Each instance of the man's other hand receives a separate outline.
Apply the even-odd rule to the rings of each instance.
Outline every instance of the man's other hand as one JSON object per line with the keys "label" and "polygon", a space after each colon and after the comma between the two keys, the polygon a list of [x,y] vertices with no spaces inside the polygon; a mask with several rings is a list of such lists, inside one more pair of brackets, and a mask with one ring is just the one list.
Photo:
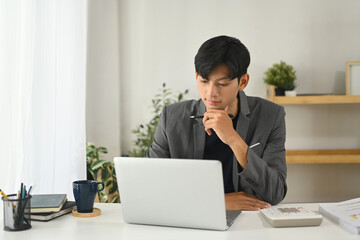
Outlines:
{"label": "man's other hand", "polygon": [[257,211],[263,208],[268,208],[272,206],[268,203],[260,200],[255,196],[251,195],[244,192],[233,192],[235,193],[231,193],[225,194],[225,198],[226,208],[228,210],[244,210]]}

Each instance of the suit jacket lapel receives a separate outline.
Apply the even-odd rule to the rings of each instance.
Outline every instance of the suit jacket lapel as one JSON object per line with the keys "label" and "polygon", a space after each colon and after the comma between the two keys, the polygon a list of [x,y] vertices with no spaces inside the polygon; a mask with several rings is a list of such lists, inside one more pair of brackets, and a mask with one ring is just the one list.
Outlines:
{"label": "suit jacket lapel", "polygon": [[240,90],[239,95],[240,102],[239,105],[239,115],[236,127],[236,130],[243,140],[246,141],[247,133],[248,133],[248,129],[250,122],[250,118],[249,118],[246,116],[250,114],[249,106],[248,105],[247,98],[244,92]]}
{"label": "suit jacket lapel", "polygon": [[[239,114],[236,126],[236,130],[243,140],[246,141],[246,139],[251,118],[247,117],[250,113],[246,95],[243,91],[239,91]],[[239,171],[240,173],[239,165],[235,156],[234,154],[233,161],[233,183],[235,191],[236,192],[240,191],[239,190],[238,181],[239,183]]]}
{"label": "suit jacket lapel", "polygon": [[[194,159],[202,159],[203,157],[204,150],[205,146],[205,133],[204,126],[202,122],[202,118],[192,120],[194,121],[193,127],[194,141]],[[198,108],[197,110],[196,108],[194,112],[196,116],[201,116],[205,113],[205,109],[206,109],[204,104],[200,99],[199,103]]]}

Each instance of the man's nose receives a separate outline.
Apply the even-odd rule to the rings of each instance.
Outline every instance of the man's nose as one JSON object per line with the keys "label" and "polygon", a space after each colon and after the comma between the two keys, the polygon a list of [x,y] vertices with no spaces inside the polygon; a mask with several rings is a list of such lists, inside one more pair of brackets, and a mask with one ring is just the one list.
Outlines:
{"label": "man's nose", "polygon": [[219,94],[219,90],[217,85],[211,82],[210,83],[209,88],[209,92],[208,92],[211,97],[216,96]]}

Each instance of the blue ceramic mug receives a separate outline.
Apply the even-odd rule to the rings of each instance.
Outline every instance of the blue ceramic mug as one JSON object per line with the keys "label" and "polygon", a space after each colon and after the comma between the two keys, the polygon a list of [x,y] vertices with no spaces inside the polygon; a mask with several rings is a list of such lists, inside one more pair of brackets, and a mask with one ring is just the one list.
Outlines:
{"label": "blue ceramic mug", "polygon": [[[98,192],[103,190],[104,188],[104,183],[91,180],[81,180],[77,181],[73,181],[73,192],[77,207],[77,211],[80,213],[89,213],[93,212],[93,207],[96,195]],[[101,185],[100,189],[99,185]]]}

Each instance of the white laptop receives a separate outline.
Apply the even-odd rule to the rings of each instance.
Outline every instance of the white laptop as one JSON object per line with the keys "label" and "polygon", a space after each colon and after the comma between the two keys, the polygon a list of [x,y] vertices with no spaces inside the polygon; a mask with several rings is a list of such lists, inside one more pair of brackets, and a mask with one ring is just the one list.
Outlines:
{"label": "white laptop", "polygon": [[226,211],[225,206],[225,202],[221,162],[214,160],[199,160],[152,158],[142,158],[116,157],[114,160],[124,220],[128,223],[167,226],[218,230],[227,230],[241,211]]}

